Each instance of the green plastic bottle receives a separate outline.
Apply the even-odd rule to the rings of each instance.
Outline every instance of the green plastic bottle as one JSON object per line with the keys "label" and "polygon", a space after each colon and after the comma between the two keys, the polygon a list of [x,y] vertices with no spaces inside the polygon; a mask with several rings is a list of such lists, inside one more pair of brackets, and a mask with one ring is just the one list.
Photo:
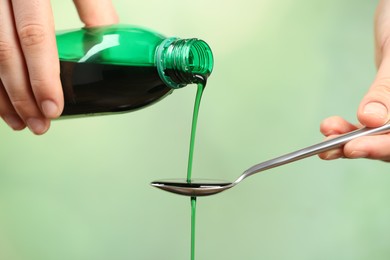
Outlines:
{"label": "green plastic bottle", "polygon": [[167,38],[158,33],[138,27],[127,25],[112,25],[102,27],[84,28],[70,31],[58,32],[56,37],[60,61],[62,83],[65,101],[63,116],[72,115],[99,114],[133,111],[152,104],[166,96],[174,90],[193,83],[204,85],[213,68],[213,57],[211,49],[206,42],[195,38],[189,39]]}

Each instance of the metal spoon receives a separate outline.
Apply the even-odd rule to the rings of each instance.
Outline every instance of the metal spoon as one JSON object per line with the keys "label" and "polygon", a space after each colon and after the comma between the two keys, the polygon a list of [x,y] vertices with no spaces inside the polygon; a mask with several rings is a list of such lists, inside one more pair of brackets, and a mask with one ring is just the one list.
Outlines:
{"label": "metal spoon", "polygon": [[390,131],[390,123],[377,128],[362,128],[319,143],[278,157],[255,165],[245,171],[233,182],[217,180],[197,180],[195,179],[188,182],[184,179],[178,179],[158,180],[151,183],[151,185],[166,191],[182,195],[195,197],[200,196],[206,196],[213,195],[233,187],[246,178],[256,173],[296,161],[339,147],[352,140],[359,137],[386,133]]}

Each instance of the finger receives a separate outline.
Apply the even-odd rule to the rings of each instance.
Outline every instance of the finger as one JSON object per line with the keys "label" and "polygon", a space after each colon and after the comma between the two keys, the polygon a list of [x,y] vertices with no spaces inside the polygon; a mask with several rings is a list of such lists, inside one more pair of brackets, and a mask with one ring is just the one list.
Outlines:
{"label": "finger", "polygon": [[24,129],[26,125],[25,124],[21,118],[19,117],[17,113],[14,109],[10,101],[9,100],[6,92],[1,81],[0,82],[0,115],[5,122],[13,129],[16,130],[20,130]]}
{"label": "finger", "polygon": [[[357,129],[357,127],[344,119],[341,117],[337,116],[333,116],[323,120],[323,121],[320,126],[320,130],[327,138],[324,140],[328,140],[333,138],[341,134],[347,133]],[[318,156],[322,159],[327,160],[332,160],[344,157],[344,152],[343,148],[337,148],[319,154]]]}
{"label": "finger", "polygon": [[321,122],[320,127],[320,132],[326,136],[343,134],[357,129],[357,127],[344,119],[338,116],[334,116],[327,118]]}
{"label": "finger", "polygon": [[[12,8],[9,1],[2,1],[0,5],[0,76],[3,88],[2,93],[4,104],[2,108],[2,115],[6,121],[11,122],[10,117],[16,111],[19,116],[29,127],[31,131],[37,134],[42,134],[47,130],[48,124],[45,119],[42,118],[42,114],[36,104],[35,99],[31,90],[24,60],[16,34],[13,21]],[[13,105],[9,106],[9,101]]]}
{"label": "finger", "polygon": [[389,17],[390,11],[390,1],[386,0],[381,0],[378,4],[376,9],[375,16],[375,22],[374,20],[375,28],[375,33],[374,37],[375,43],[375,59],[376,65],[379,69],[380,63],[381,65],[383,55],[382,51],[384,47],[384,46],[389,39],[390,35],[390,15]]}
{"label": "finger", "polygon": [[108,25],[118,23],[119,19],[114,7],[110,0],[99,0],[101,1],[93,0],[74,0],[75,5],[78,11],[80,18],[84,24],[88,27],[104,25]]}
{"label": "finger", "polygon": [[[324,160],[332,160],[344,157],[343,150],[342,148],[336,148],[331,150],[318,154],[319,158],[320,158]],[[338,136],[339,135],[331,135],[327,137],[326,136],[325,140],[329,140]]]}
{"label": "finger", "polygon": [[43,114],[48,118],[56,118],[61,114],[63,107],[63,97],[59,73],[59,64],[55,38],[54,22],[51,8],[49,0],[36,0],[32,1],[18,0],[12,0],[15,23],[20,43],[28,69],[29,80],[37,103]]}
{"label": "finger", "polygon": [[362,100],[359,106],[358,113],[358,118],[361,123],[369,127],[377,127],[382,125],[389,121],[390,117],[390,42],[388,42],[386,46],[384,46],[382,53],[383,55],[376,78],[373,83],[368,92]]}
{"label": "finger", "polygon": [[350,158],[363,158],[374,159],[379,160],[390,161],[390,134],[385,135],[369,136],[362,137],[351,141],[344,146],[344,153],[345,157]]}

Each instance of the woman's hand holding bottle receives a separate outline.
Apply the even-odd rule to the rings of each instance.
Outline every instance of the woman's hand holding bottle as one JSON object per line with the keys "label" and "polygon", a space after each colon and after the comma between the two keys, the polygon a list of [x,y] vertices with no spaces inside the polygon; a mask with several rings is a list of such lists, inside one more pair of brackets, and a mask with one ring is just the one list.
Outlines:
{"label": "woman's hand holding bottle", "polygon": [[[59,117],[64,105],[62,89],[59,74],[59,63],[55,37],[54,21],[50,3],[50,0],[36,0],[32,1],[18,0],[1,1],[0,6],[0,116],[13,130],[22,130],[27,126],[32,132],[39,135],[44,133],[50,128],[50,120]],[[80,18],[87,27],[93,26],[113,24],[118,22],[118,17],[110,0],[74,0]]]}

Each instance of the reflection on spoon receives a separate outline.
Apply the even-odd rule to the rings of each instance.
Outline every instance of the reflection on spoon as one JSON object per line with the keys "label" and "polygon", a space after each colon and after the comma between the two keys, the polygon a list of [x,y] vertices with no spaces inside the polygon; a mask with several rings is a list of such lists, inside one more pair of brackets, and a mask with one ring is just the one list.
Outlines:
{"label": "reflection on spoon", "polygon": [[195,179],[192,179],[190,183],[185,179],[163,179],[165,180],[160,180],[152,182],[151,185],[166,191],[182,195],[191,196],[191,197],[204,196],[212,195],[229,188],[233,186],[231,182],[222,180]]}

